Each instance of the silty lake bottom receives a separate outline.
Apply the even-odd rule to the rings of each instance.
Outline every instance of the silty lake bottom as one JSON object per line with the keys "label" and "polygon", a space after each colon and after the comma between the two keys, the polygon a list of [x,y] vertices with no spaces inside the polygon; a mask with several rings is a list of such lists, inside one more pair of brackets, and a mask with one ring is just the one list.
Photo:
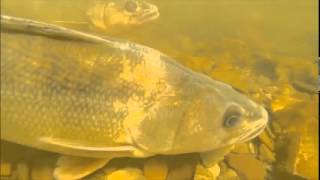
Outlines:
{"label": "silty lake bottom", "polygon": [[[161,16],[153,21],[137,26],[120,27],[116,26],[103,31],[89,28],[80,23],[61,24],[57,22],[71,20],[62,16],[50,5],[39,8],[37,13],[29,13],[27,6],[20,10],[2,5],[8,1],[1,1],[2,14],[15,15],[56,24],[102,36],[115,37],[143,44],[163,52],[187,67],[238,88],[257,102],[264,105],[270,113],[270,122],[267,129],[258,137],[247,143],[240,144],[219,163],[220,173],[217,179],[318,179],[318,96],[317,92],[318,64],[317,56],[318,44],[318,2],[313,0],[301,1],[295,0],[291,1],[287,0],[272,1],[262,0],[252,1],[246,0],[218,1],[204,0],[174,1],[164,0],[147,1],[157,6]],[[55,163],[56,155],[1,141],[1,179],[51,179],[50,174]],[[92,175],[87,179],[104,179],[109,169],[132,167],[142,172],[131,171],[133,176],[139,176],[143,173],[147,177],[158,177],[164,179],[168,173],[184,173],[195,168],[195,179],[213,179],[212,171],[202,167],[197,162],[195,155],[184,155],[177,157],[159,157],[143,159],[123,159],[115,160],[106,167]],[[77,15],[69,8],[76,1],[70,1],[66,6],[72,15]],[[30,8],[34,5],[35,0],[26,1]],[[63,12],[64,5],[59,4],[59,12]],[[182,163],[177,165],[176,158]],[[126,177],[125,173],[118,177]]]}

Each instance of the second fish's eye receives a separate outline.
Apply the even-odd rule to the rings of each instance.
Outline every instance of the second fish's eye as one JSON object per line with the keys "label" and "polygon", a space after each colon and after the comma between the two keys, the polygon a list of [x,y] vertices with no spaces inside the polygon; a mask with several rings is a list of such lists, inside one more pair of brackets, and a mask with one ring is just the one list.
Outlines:
{"label": "second fish's eye", "polygon": [[130,0],[125,3],[125,7],[126,11],[131,12],[131,13],[136,11],[136,10],[138,6],[136,2],[132,0]]}

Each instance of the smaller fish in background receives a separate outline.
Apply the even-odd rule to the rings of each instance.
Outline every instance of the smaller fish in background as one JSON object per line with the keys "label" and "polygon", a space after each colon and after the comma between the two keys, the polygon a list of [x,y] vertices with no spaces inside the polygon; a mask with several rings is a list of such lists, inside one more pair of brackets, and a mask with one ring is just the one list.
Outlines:
{"label": "smaller fish in background", "polygon": [[[158,6],[142,0],[67,0],[69,1],[61,0],[38,0],[34,1],[22,0],[4,0],[1,4],[2,14],[18,17],[32,19],[55,24],[74,29],[83,30],[89,29],[103,31],[121,27],[128,27],[141,25],[156,20],[159,16]],[[23,11],[19,10],[23,8]]]}
{"label": "smaller fish in background", "polygon": [[303,93],[310,94],[308,95],[313,95],[318,94],[319,88],[319,74],[318,77],[318,82],[317,82],[315,75],[311,74],[307,69],[303,69],[301,70],[296,72],[292,72],[289,77],[291,82],[292,87],[297,91]]}
{"label": "smaller fish in background", "polygon": [[159,12],[157,6],[144,1],[138,0],[114,0],[110,1],[95,1],[92,7],[88,8],[87,15],[92,24],[97,28],[105,30],[112,26],[118,25],[123,26],[140,25],[154,20],[159,17]]}

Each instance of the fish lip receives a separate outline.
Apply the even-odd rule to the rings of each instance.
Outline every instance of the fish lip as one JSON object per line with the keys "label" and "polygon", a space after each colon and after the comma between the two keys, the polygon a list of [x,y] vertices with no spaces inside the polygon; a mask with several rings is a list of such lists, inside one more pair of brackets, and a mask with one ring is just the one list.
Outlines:
{"label": "fish lip", "polygon": [[254,131],[246,136],[247,137],[242,138],[244,139],[239,142],[242,143],[253,139],[259,135],[263,132],[266,126],[267,125],[261,125],[261,127],[256,128],[259,130]]}
{"label": "fish lip", "polygon": [[146,18],[150,20],[153,20],[159,17],[159,15],[160,15],[158,11],[154,11],[150,10],[151,11],[146,12],[143,16],[142,18]]}
{"label": "fish lip", "polygon": [[156,5],[151,4],[144,2],[144,4],[142,5],[149,7],[144,10],[143,11],[141,17],[140,16],[139,20],[144,22],[151,21],[157,19],[160,15],[158,8]]}

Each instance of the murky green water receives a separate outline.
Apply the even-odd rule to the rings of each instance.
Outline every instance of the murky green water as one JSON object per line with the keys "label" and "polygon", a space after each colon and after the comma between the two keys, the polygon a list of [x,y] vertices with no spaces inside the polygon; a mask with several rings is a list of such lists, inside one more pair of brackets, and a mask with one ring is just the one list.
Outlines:
{"label": "murky green water", "polygon": [[[317,1],[311,0],[300,1],[296,0],[258,0],[254,1],[246,0],[215,1],[209,0],[157,0],[149,1],[158,7],[160,14],[159,19],[137,26],[131,26],[125,27],[117,26],[104,30],[95,29],[81,22],[86,21],[86,16],[79,12],[83,6],[76,1],[39,1],[35,0],[23,1],[11,1],[1,0],[1,6],[2,14],[15,15],[57,24],[102,36],[116,37],[140,43],[161,51],[174,58],[186,66],[190,68],[208,75],[216,79],[230,84],[240,89],[267,108],[271,114],[270,128],[274,136],[272,140],[272,147],[268,147],[276,160],[270,161],[260,161],[272,168],[268,171],[269,177],[287,179],[290,173],[298,174],[309,179],[318,179],[318,114],[317,109],[318,105],[317,84],[317,66],[318,32]],[[80,23],[61,23],[61,21],[77,21]],[[253,142],[258,154],[261,144],[257,145]],[[232,167],[237,171],[242,171]]]}

